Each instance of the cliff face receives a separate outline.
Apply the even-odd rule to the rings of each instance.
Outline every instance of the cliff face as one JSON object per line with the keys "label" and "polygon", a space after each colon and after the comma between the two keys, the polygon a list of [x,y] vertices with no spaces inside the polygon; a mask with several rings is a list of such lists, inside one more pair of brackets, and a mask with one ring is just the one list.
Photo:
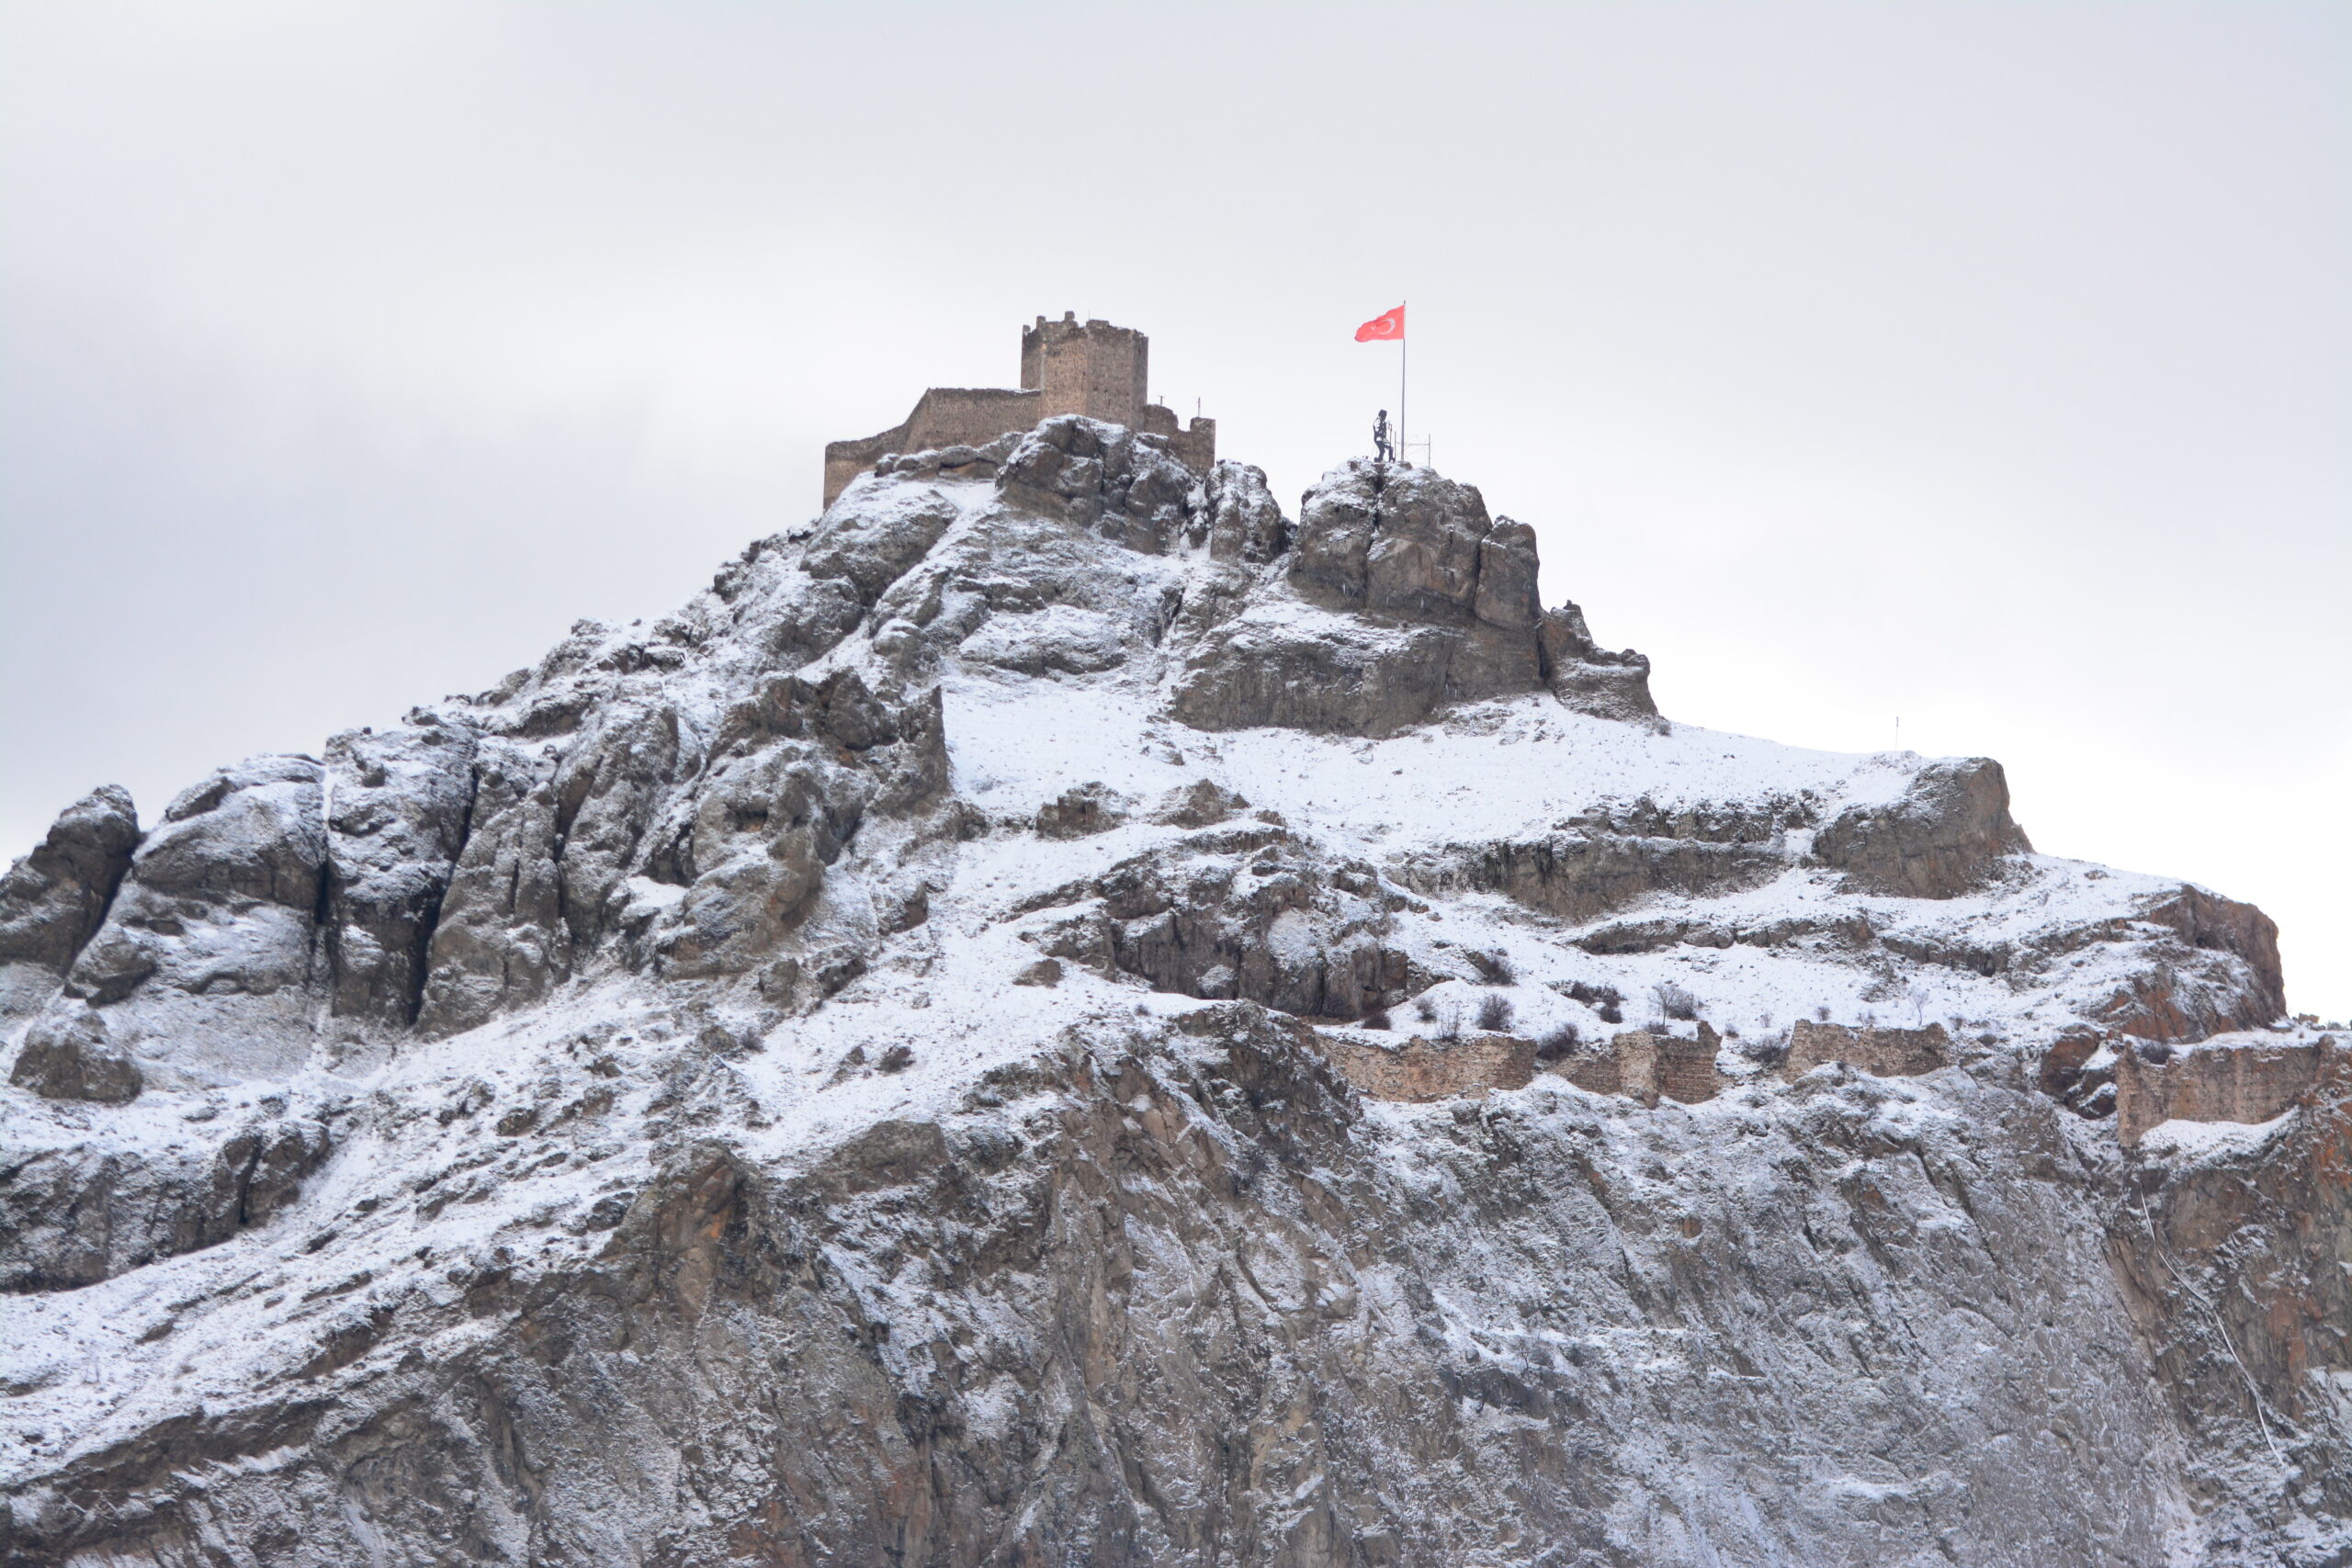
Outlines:
{"label": "cliff face", "polygon": [[[119,790],[94,794],[0,885],[0,993],[13,1059],[0,1151],[0,1543],[23,1562],[2325,1562],[2352,1546],[2346,1495],[2346,1103],[2333,1044],[2278,1037],[2316,1065],[2265,1124],[2115,1135],[2114,1096],[2190,1077],[2130,1054],[2273,1022],[2283,998],[2268,921],[2208,891],[2032,853],[1993,762],[1818,754],[1667,724],[1637,656],[1600,648],[1577,608],[1540,605],[1532,532],[1428,470],[1343,465],[1286,518],[1254,469],[1222,462],[1203,480],[1130,432],[1071,417],[985,448],[914,455],[852,486],[813,527],[757,543],[685,609],[650,627],[582,625],[535,669],[300,757],[255,758],[185,792],[144,835]],[[1609,1092],[1638,1054],[1676,1065],[1669,1093]]]}

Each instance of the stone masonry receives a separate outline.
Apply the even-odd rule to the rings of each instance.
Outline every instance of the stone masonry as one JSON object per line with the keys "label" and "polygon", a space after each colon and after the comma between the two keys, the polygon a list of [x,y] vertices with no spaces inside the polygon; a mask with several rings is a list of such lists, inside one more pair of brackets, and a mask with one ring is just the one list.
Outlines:
{"label": "stone masonry", "polygon": [[1949,1065],[1951,1059],[1950,1037],[1940,1024],[1931,1023],[1921,1029],[1861,1028],[1800,1019],[1792,1027],[1790,1048],[1781,1070],[1792,1080],[1826,1063],[1841,1062],[1877,1077],[1919,1076]]}
{"label": "stone masonry", "polygon": [[2283,1113],[2324,1079],[2352,1076],[2352,1056],[2342,1051],[2333,1035],[2322,1035],[2315,1041],[2277,1042],[2255,1038],[2221,1038],[2173,1054],[2164,1061],[2151,1061],[2128,1044],[2119,1050],[2116,1070],[2118,1140],[2126,1148],[2137,1145],[2148,1130],[2168,1120],[2259,1123]]}
{"label": "stone masonry", "polygon": [[982,446],[1009,433],[1027,431],[1050,417],[1077,414],[1127,427],[1151,438],[1197,474],[1205,475],[1215,460],[1216,425],[1212,419],[1195,418],[1182,430],[1173,411],[1148,400],[1148,340],[1144,333],[1095,319],[1080,324],[1070,311],[1058,322],[1041,316],[1022,335],[1020,389],[933,388],[924,392],[905,422],[867,438],[830,443],[826,449],[823,502],[828,508],[849,483],[886,456],[960,446]]}
{"label": "stone masonry", "polygon": [[1534,1042],[1503,1033],[1478,1033],[1450,1041],[1405,1036],[1393,1045],[1330,1032],[1317,1032],[1317,1042],[1340,1071],[1360,1092],[1376,1100],[1423,1103],[1496,1089],[1523,1089],[1533,1078]]}
{"label": "stone masonry", "polygon": [[1556,1069],[1571,1082],[1589,1092],[1627,1095],[1653,1108],[1662,1098],[1692,1104],[1713,1098],[1722,1085],[1715,1060],[1721,1039],[1712,1027],[1702,1022],[1691,1039],[1637,1031],[1617,1032],[1601,1049],[1568,1058]]}

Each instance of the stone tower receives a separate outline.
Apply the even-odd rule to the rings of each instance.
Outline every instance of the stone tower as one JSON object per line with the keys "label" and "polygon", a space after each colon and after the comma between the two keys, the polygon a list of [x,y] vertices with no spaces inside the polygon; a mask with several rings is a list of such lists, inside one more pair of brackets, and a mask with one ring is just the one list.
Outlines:
{"label": "stone tower", "polygon": [[1148,340],[1145,333],[1094,319],[1080,324],[1070,311],[1057,323],[1038,315],[1035,326],[1022,331],[1021,388],[1043,392],[1042,417],[1080,414],[1134,428],[1141,428],[1148,394]]}

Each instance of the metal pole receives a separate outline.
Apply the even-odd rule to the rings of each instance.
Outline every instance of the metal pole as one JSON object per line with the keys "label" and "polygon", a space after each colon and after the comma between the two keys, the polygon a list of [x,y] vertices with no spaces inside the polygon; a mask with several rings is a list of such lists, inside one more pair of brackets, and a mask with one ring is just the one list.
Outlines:
{"label": "metal pole", "polygon": [[[1409,328],[1408,314],[1407,321],[1408,332],[1399,337],[1400,355],[1400,387],[1397,445],[1397,451],[1400,461],[1404,460],[1407,430],[1408,342]],[[1401,301],[1399,314],[1406,314],[1404,308],[1409,301]]]}

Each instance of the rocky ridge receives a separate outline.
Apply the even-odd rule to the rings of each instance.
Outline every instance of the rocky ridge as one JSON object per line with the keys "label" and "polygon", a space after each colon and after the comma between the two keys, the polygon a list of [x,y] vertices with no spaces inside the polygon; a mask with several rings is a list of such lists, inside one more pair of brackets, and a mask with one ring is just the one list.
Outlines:
{"label": "rocky ridge", "polygon": [[[1640,655],[1601,649],[1576,605],[1541,605],[1533,532],[1431,470],[1350,461],[1284,516],[1253,468],[1191,473],[1146,435],[1073,417],[987,446],[888,457],[810,526],[756,543],[683,610],[648,627],[582,623],[536,667],[376,731],[217,771],[142,831],[123,791],[94,792],[0,883],[0,997],[12,1061],[0,1155],[0,1544],[27,1563],[450,1562],[2329,1562],[2349,1551],[2346,1094],[2340,1056],[2302,1034],[2316,1077],[2262,1125],[2117,1142],[2109,1062],[2279,1022],[2286,1003],[2270,922],[2210,890],[2034,853],[1993,761],[1809,753],[1663,720]],[[1680,1062],[1712,1039],[1722,1093],[1689,1105],[1578,1066],[1621,1024]],[[1893,1077],[1827,1059],[1831,1022],[1948,1042]],[[1454,1094],[1474,1044],[1513,1073]],[[1436,1094],[1367,1098],[1363,1063]]]}

